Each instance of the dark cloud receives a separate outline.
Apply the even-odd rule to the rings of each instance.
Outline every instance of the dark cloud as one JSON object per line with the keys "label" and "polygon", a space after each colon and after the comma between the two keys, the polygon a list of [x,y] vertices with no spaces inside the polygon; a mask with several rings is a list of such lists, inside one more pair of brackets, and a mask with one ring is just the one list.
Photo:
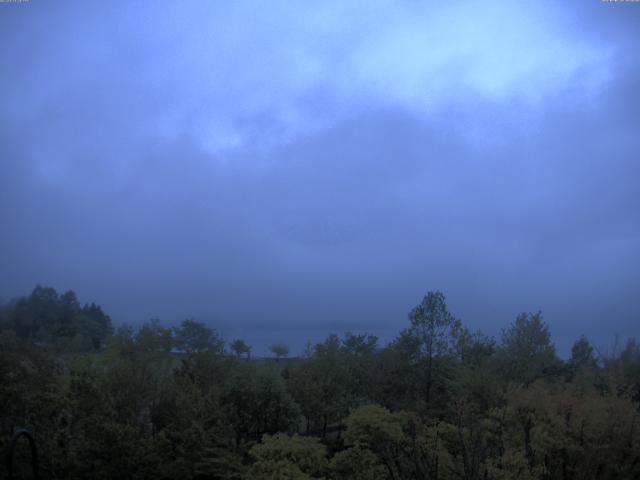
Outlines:
{"label": "dark cloud", "polygon": [[[638,335],[640,244],[639,196],[640,120],[637,8],[603,4],[563,8],[566,32],[547,31],[546,37],[572,40],[560,50],[563,60],[576,56],[574,69],[561,68],[522,87],[515,84],[531,66],[525,62],[497,74],[495,82],[480,70],[466,71],[456,63],[469,46],[464,39],[448,53],[457,60],[431,78],[445,64],[436,56],[419,59],[416,71],[383,54],[379,61],[400,68],[393,76],[367,63],[368,84],[362,84],[362,66],[358,32],[367,27],[337,28],[342,7],[331,5],[305,19],[307,29],[290,27],[285,42],[274,33],[298,14],[281,10],[267,19],[256,18],[246,5],[214,13],[202,2],[180,9],[168,6],[164,15],[136,1],[89,6],[83,2],[52,4],[29,3],[1,6],[0,60],[10,66],[0,93],[0,267],[0,293],[5,298],[26,293],[37,283],[76,290],[81,299],[100,302],[118,321],[138,322],[154,316],[172,322],[191,315],[213,323],[229,336],[242,335],[261,347],[282,338],[300,349],[307,338],[316,340],[331,332],[370,330],[388,340],[406,324],[406,313],[428,289],[443,289],[455,314],[471,326],[497,335],[520,311],[542,309],[563,351],[581,332],[606,343],[616,334]],[[439,85],[451,74],[450,90],[423,97],[407,89],[427,80]],[[406,39],[393,30],[374,38],[401,57]],[[374,23],[394,8],[382,2],[366,21]],[[542,67],[552,65],[537,46],[530,53]],[[338,38],[349,39],[352,50],[337,51]],[[593,56],[579,45],[603,46]],[[392,18],[396,25],[408,21],[402,11]],[[246,20],[256,31],[238,30]]]}

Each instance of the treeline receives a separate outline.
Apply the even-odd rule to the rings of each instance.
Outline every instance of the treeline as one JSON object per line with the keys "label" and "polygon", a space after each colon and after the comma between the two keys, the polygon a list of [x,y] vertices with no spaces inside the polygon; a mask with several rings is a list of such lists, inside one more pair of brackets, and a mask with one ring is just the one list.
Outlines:
{"label": "treeline", "polygon": [[28,297],[19,298],[6,305],[0,305],[0,330],[5,331],[12,331],[18,339],[41,345],[56,345],[62,350],[86,351],[98,349],[106,340],[113,330],[110,318],[102,310],[99,306],[93,303],[82,306],[73,291],[68,291],[60,295],[52,288],[37,286]]}
{"label": "treeline", "polygon": [[[71,292],[60,296],[54,290],[39,287],[29,296],[0,308],[0,424],[3,446],[18,427],[27,427],[34,433],[41,453],[41,478],[196,479],[474,480],[489,479],[640,479],[640,347],[632,339],[620,351],[599,355],[584,336],[577,340],[567,361],[558,357],[541,313],[519,315],[497,340],[469,330],[449,312],[443,294],[430,291],[410,313],[407,326],[389,345],[381,345],[373,334],[333,336],[307,350],[303,357],[271,362],[249,360],[250,346],[239,339],[231,343],[229,352],[217,331],[192,319],[172,329],[153,319],[136,329],[124,325],[112,332],[110,319],[95,305],[81,306]],[[286,344],[273,349],[278,358],[286,355]]]}

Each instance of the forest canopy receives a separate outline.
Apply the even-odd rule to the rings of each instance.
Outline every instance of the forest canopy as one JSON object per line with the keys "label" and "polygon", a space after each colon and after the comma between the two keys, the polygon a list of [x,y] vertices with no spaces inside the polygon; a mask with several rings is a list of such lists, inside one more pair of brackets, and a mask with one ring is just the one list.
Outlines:
{"label": "forest canopy", "polygon": [[[108,315],[95,303],[82,305],[72,291],[59,294],[52,288],[37,286],[30,295],[0,306],[0,430],[3,448],[17,429],[26,427],[35,436],[40,456],[41,478],[202,479],[445,479],[628,479],[640,477],[640,346],[633,339],[617,352],[599,353],[584,336],[577,339],[567,360],[558,356],[541,312],[519,314],[498,339],[470,330],[450,312],[442,292],[429,292],[408,314],[407,326],[386,346],[371,334],[331,335],[296,358],[284,342],[271,345],[274,358],[254,358],[246,341],[234,338],[228,345],[216,329],[195,319],[186,319],[174,328],[152,319],[135,328],[123,324],[114,329]],[[19,448],[17,468],[27,471],[28,453]]]}

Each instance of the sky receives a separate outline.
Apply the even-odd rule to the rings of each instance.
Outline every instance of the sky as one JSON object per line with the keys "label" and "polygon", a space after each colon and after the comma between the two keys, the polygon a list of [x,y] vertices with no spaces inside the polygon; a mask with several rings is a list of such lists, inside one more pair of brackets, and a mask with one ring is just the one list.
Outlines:
{"label": "sky", "polygon": [[542,312],[561,354],[583,333],[599,348],[608,348],[614,339],[640,335],[640,3],[590,0],[518,2],[510,1],[340,1],[305,2],[118,0],[104,2],[31,0],[0,3],[0,297],[6,300],[29,293],[36,283],[76,292],[81,301],[100,303],[117,325],[159,318],[170,325],[192,316],[218,329],[228,339],[245,337],[260,355],[275,341],[289,342],[293,353],[331,333],[372,331],[386,343],[408,324],[407,313],[429,291],[444,291],[451,312],[468,326],[498,337],[520,312]]}

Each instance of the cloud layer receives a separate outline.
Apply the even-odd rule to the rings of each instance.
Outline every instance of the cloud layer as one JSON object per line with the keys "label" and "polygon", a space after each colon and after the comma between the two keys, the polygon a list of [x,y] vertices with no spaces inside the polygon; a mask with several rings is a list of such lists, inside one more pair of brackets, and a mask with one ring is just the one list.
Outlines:
{"label": "cloud layer", "polygon": [[171,321],[191,315],[214,322],[230,335],[243,335],[259,343],[282,337],[296,346],[335,330],[372,330],[387,339],[406,324],[405,313],[429,289],[444,290],[454,312],[470,325],[496,334],[522,310],[543,310],[562,349],[582,332],[607,342],[617,333],[638,336],[637,323],[640,237],[638,175],[640,111],[640,63],[637,56],[639,10],[632,5],[543,2],[524,6],[506,2],[368,2],[324,2],[301,10],[288,2],[216,4],[209,2],[71,2],[6,4],[0,9],[0,61],[7,66],[0,96],[0,219],[4,233],[0,239],[0,293],[5,298],[25,293],[37,282],[76,290],[80,297],[98,301],[119,321],[137,322],[155,316]]}

